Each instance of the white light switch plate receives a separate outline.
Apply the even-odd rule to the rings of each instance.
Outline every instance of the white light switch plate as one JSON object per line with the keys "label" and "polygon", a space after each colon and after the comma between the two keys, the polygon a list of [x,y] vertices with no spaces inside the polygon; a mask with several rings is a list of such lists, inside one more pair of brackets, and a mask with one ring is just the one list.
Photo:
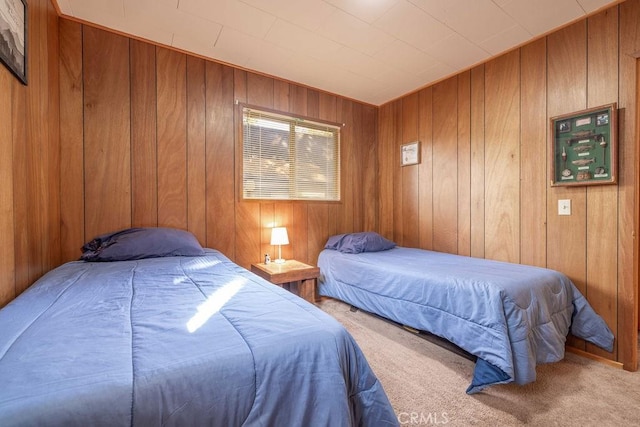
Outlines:
{"label": "white light switch plate", "polygon": [[569,199],[562,199],[558,200],[558,215],[571,215],[571,200]]}

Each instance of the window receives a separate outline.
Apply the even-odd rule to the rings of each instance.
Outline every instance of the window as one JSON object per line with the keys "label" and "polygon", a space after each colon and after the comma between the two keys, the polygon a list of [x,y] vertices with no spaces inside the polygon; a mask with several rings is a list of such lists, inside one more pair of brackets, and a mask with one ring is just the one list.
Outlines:
{"label": "window", "polygon": [[243,199],[298,200],[340,201],[340,128],[336,126],[244,107],[243,112],[243,171],[242,187]]}

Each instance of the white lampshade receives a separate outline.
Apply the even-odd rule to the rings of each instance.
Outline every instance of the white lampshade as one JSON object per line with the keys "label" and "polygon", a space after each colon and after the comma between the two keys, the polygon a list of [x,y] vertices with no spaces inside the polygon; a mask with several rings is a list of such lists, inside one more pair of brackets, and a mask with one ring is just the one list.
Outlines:
{"label": "white lampshade", "polygon": [[289,244],[289,241],[287,232],[286,227],[273,227],[271,235],[271,245],[278,245],[278,258],[273,262],[280,264],[286,263],[282,257],[281,252],[281,245],[285,245]]}
{"label": "white lampshade", "polygon": [[271,235],[271,240],[270,245],[285,245],[289,244],[289,241],[286,227],[273,227]]}

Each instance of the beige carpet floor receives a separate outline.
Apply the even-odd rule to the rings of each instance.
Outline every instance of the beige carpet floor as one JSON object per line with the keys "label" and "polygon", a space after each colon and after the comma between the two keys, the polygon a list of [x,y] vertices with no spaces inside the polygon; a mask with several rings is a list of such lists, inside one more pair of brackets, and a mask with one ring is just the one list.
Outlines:
{"label": "beige carpet floor", "polygon": [[467,395],[465,391],[471,380],[475,363],[467,359],[396,326],[361,311],[351,313],[349,305],[326,298],[318,306],[342,323],[356,340],[383,386],[402,425],[493,426],[640,426],[640,372],[628,372],[570,353],[560,362],[538,366],[536,382],[523,386],[509,384],[490,387],[476,395]]}

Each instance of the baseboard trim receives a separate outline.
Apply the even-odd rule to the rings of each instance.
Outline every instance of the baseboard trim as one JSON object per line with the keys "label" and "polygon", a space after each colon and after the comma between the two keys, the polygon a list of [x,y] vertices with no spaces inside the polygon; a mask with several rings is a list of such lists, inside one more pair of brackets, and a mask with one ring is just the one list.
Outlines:
{"label": "baseboard trim", "polygon": [[566,346],[566,351],[570,352],[589,359],[596,361],[615,368],[622,370],[624,369],[624,365],[620,362],[615,361],[599,356],[589,353],[583,350],[578,349],[570,346]]}

